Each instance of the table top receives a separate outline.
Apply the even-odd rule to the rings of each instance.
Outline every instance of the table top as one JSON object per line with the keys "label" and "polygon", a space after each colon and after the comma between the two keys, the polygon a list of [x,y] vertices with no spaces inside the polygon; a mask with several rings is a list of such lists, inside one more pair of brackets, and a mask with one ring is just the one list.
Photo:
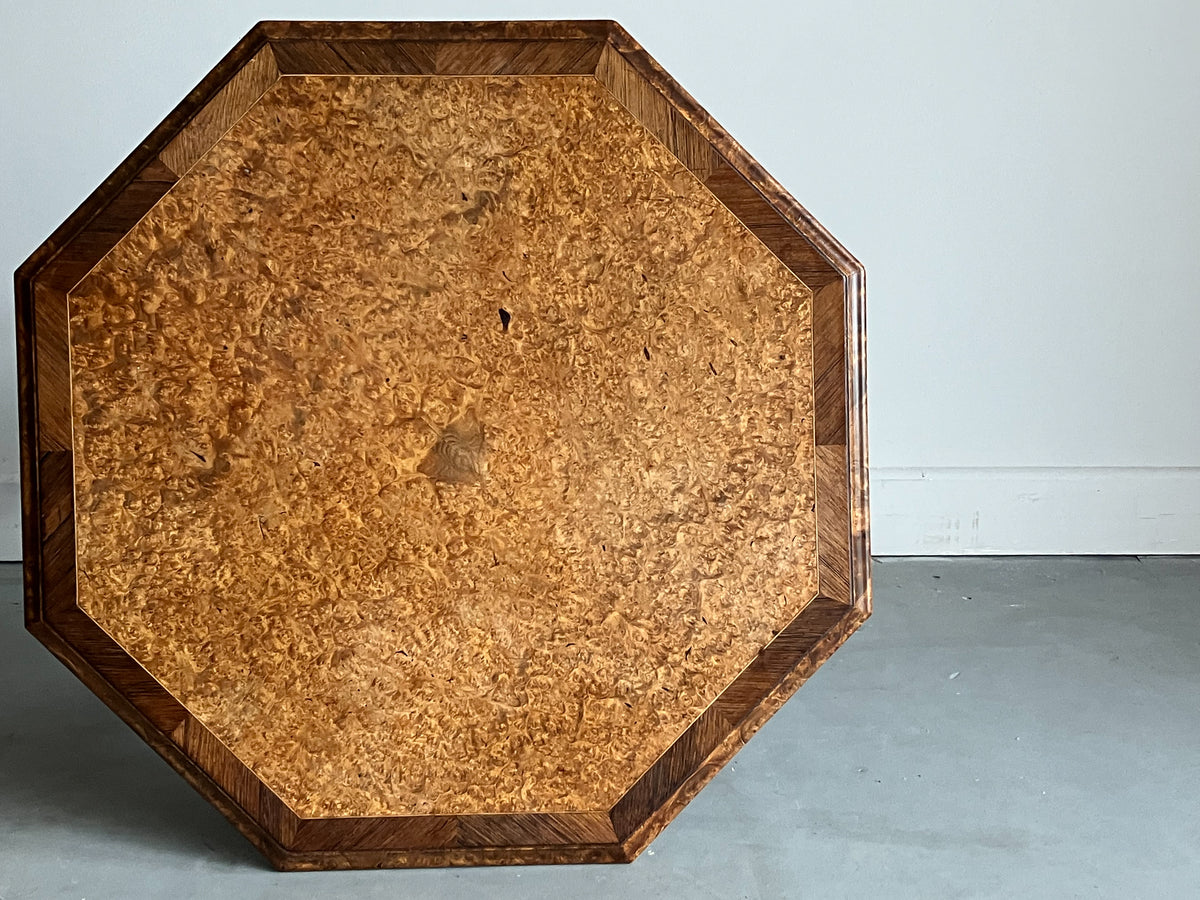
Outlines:
{"label": "table top", "polygon": [[261,22],[253,29],[16,272],[27,628],[281,869],[631,861],[870,614],[865,414],[864,268],[614,21],[561,22]]}
{"label": "table top", "polygon": [[345,816],[608,809],[817,592],[813,408],[812,292],[593,77],[316,76],[281,77],[69,294],[80,606],[300,816]]}

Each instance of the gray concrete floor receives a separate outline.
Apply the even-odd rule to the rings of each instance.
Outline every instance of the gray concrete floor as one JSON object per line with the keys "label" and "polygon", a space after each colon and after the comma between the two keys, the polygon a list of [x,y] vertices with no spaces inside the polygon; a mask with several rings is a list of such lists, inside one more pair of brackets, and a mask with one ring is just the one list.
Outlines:
{"label": "gray concrete floor", "polygon": [[1198,897],[1200,887],[1200,558],[962,559],[880,560],[875,569],[877,613],[631,866],[283,874],[272,872],[237,833],[22,629],[18,567],[0,566],[0,897],[124,898],[129,897],[348,897],[695,898]]}

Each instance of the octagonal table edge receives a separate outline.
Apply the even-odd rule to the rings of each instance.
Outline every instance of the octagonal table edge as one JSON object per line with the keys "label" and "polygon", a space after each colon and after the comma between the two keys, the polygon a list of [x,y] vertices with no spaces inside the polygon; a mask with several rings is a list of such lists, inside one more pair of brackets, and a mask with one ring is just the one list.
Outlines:
{"label": "octagonal table edge", "polygon": [[[222,758],[207,770],[185,753],[187,735],[198,732],[189,713],[74,603],[74,525],[67,292],[162,197],[194,161],[281,76],[279,41],[318,39],[352,23],[259,23],[15,273],[17,320],[26,622],[28,629],[261,850],[276,867],[286,869],[547,862],[630,861],[870,613],[865,414],[864,273],[860,265],[614,22],[584,23],[519,23],[499,40],[594,40],[596,76],[744,223],[747,207],[764,213],[749,226],[815,293],[826,297],[831,321],[840,318],[842,354],[833,367],[842,387],[827,442],[817,421],[817,466],[827,456],[831,491],[840,497],[818,517],[818,544],[836,552],[822,557],[820,593],[782,633],[796,626],[809,643],[793,648],[786,664],[775,663],[757,701],[736,715],[719,698],[607,814],[614,840],[540,845],[518,842],[492,845],[396,848],[344,839],[342,849],[307,849],[304,839],[316,826],[297,816],[265,786]],[[417,23],[428,30],[407,31],[449,40],[462,23]],[[667,105],[666,126],[654,131],[646,114]],[[621,95],[616,70],[624,66],[636,75]],[[223,105],[227,121],[203,121],[206,109]],[[358,23],[364,40],[385,40],[369,23]],[[496,40],[485,30],[472,32],[481,40]],[[773,655],[769,644],[755,664]],[[190,130],[197,140],[181,142]]]}

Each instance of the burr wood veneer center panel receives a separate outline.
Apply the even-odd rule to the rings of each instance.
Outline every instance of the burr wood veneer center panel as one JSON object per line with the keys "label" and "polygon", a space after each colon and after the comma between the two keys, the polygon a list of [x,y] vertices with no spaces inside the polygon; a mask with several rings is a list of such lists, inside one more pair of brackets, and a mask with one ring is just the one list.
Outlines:
{"label": "burr wood veneer center panel", "polygon": [[70,295],[79,604],[301,816],[608,809],[816,592],[810,292],[592,77],[319,77],[281,78]]}

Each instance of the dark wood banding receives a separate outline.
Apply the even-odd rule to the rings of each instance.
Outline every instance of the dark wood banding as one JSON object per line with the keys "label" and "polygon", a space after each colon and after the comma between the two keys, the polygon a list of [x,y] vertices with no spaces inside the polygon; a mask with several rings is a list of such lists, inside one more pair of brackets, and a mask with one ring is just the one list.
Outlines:
{"label": "dark wood banding", "polygon": [[[864,268],[618,25],[609,21],[472,23],[264,22],[254,28],[15,273],[27,628],[281,869],[610,862],[630,861],[870,613],[865,386]],[[77,508],[70,307],[80,282],[192,172],[228,132],[294,75],[494,77],[501,78],[573,77],[610,94],[671,154],[669,173],[714,196],[717,213],[726,211],[770,253],[783,278],[811,302],[811,458],[817,595],[791,619],[776,619],[745,657],[750,660],[689,723],[644,771],[631,773],[612,808],[549,811],[545,808],[486,814],[300,817],[261,776],[188,709],[78,604],[77,517]],[[726,365],[711,359],[696,370],[719,385],[737,362],[732,356]],[[633,360],[652,373],[660,351],[647,336]],[[504,334],[520,339],[525,322],[505,309]],[[458,214],[479,218],[489,207],[483,202]]]}

